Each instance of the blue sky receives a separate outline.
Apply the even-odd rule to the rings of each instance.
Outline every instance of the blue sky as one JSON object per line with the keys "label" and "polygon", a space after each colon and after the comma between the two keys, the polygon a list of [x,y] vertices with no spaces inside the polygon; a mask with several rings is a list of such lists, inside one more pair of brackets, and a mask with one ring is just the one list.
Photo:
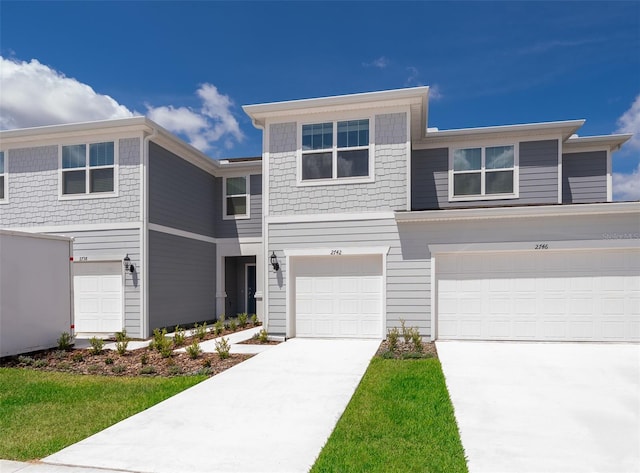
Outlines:
{"label": "blue sky", "polygon": [[[141,114],[146,114],[214,157],[252,156],[261,153],[261,132],[253,128],[241,105],[424,85],[432,86],[428,125],[445,129],[586,118],[580,136],[640,131],[640,2],[195,2],[16,2],[3,0],[0,4],[0,54],[3,58],[0,80],[0,127],[9,128]],[[619,198],[640,198],[640,137],[636,137],[614,157],[615,190]]]}

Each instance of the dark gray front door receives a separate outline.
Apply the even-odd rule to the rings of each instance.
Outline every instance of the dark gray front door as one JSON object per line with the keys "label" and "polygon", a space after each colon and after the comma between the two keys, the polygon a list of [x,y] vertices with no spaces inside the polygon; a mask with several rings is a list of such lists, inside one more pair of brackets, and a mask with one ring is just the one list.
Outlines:
{"label": "dark gray front door", "polygon": [[255,298],[256,286],[256,266],[250,264],[246,266],[246,281],[247,291],[246,312],[250,315],[256,313],[256,302]]}

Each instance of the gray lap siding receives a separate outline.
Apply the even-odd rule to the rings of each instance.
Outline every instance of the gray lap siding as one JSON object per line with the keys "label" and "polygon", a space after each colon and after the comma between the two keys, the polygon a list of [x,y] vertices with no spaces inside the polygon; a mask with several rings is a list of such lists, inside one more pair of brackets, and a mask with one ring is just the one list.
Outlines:
{"label": "gray lap siding", "polygon": [[589,152],[571,153],[563,154],[563,172],[562,187],[563,203],[574,203],[607,202],[607,155],[606,151]]}

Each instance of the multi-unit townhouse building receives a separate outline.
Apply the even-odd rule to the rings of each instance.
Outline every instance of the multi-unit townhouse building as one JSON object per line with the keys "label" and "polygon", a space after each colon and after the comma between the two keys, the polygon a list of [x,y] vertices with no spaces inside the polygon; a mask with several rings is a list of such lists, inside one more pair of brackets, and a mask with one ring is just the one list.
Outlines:
{"label": "multi-unit townhouse building", "polygon": [[209,158],[144,117],[0,132],[1,177],[5,188],[0,203],[0,228],[74,236],[74,289],[76,332],[108,333],[125,328],[133,336],[148,337],[153,328],[213,319],[221,314],[257,313],[273,337],[383,337],[403,320],[431,339],[569,340],[640,341],[640,203],[612,201],[612,155],[631,135],[577,137],[582,120],[439,131],[428,127],[428,86],[406,89],[244,106],[255,126],[263,130],[262,157],[216,161]]}

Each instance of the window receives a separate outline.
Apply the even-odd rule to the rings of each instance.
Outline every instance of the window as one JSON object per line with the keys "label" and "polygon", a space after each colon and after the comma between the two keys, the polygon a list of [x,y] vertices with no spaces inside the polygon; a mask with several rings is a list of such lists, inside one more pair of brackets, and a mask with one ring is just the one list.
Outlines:
{"label": "window", "polygon": [[452,181],[453,189],[452,194],[453,198],[460,197],[502,196],[515,194],[515,175],[516,163],[515,150],[513,145],[477,148],[453,149],[453,162]]}
{"label": "window", "polygon": [[5,160],[5,152],[0,150],[0,202],[6,201],[7,195],[8,180],[7,171],[7,164]]}
{"label": "window", "polygon": [[369,119],[361,119],[326,123],[308,124],[302,126],[301,181],[370,177],[369,137]]}
{"label": "window", "polygon": [[242,176],[238,177],[230,177],[224,178],[224,219],[243,218],[249,218],[249,176]]}
{"label": "window", "polygon": [[115,157],[114,142],[97,143],[62,146],[62,195],[113,193],[115,188],[114,181]]}

